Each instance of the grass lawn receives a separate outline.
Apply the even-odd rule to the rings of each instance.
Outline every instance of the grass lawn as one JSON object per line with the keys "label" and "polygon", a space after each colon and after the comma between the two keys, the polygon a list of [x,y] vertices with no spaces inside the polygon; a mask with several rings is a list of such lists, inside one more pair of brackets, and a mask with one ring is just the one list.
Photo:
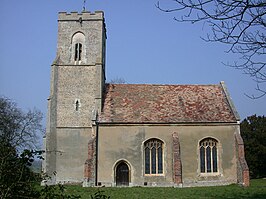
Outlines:
{"label": "grass lawn", "polygon": [[215,199],[228,198],[240,199],[251,198],[257,199],[261,198],[266,199],[266,179],[258,179],[254,180],[251,180],[251,186],[247,188],[241,187],[237,185],[233,185],[212,187],[207,187],[185,188],[174,188],[170,187],[165,188],[151,187],[141,187],[119,188],[110,188],[106,187],[100,188],[84,188],[80,186],[66,186],[66,192],[70,194],[80,195],[82,199],[90,199],[90,196],[95,194],[99,190],[103,191],[103,195],[104,194],[112,199],[160,199],[183,198],[198,198],[196,199],[205,198],[211,198]]}

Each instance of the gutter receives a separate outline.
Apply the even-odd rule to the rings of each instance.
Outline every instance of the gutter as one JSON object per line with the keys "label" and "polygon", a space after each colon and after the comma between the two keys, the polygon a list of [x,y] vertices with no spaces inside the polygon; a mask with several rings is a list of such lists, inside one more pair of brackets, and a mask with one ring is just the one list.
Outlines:
{"label": "gutter", "polygon": [[156,126],[193,126],[203,126],[201,125],[208,126],[225,125],[233,125],[238,124],[238,121],[228,121],[224,122],[218,121],[214,121],[208,122],[210,121],[202,122],[196,122],[198,121],[192,122],[194,121],[190,122],[127,122],[119,121],[115,122],[105,121],[98,121],[98,125],[125,125],[134,126],[139,125]]}

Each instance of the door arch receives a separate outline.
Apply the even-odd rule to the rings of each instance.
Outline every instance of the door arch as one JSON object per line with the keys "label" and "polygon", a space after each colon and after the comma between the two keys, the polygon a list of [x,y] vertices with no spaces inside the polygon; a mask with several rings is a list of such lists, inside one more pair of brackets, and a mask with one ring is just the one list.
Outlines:
{"label": "door arch", "polygon": [[127,164],[123,161],[122,161],[118,163],[115,170],[115,176],[116,186],[129,186],[129,176],[130,172],[128,164]]}

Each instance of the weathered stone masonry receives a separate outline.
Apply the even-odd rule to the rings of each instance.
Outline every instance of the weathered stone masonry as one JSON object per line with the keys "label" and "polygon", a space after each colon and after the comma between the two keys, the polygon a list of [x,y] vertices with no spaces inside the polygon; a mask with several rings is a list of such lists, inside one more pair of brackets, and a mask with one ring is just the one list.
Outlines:
{"label": "weathered stone masonry", "polygon": [[173,136],[173,180],[176,185],[181,185],[182,183],[182,166],[180,154],[180,145],[178,135],[175,131],[172,136]]}
{"label": "weathered stone masonry", "polygon": [[88,146],[88,158],[85,163],[84,170],[84,183],[87,183],[83,185],[86,186],[94,186],[95,182],[95,175],[96,157],[96,138],[93,138],[93,139],[89,141]]}
{"label": "weathered stone masonry", "polygon": [[249,186],[249,169],[247,163],[245,159],[244,148],[244,143],[242,138],[239,133],[235,133],[236,149],[238,159],[237,162],[237,169],[238,179],[238,183],[243,185],[244,186]]}

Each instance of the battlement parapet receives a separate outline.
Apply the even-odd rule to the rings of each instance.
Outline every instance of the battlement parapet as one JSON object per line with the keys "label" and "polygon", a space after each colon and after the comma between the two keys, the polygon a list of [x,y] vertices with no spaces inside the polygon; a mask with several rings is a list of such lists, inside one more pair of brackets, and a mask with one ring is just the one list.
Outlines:
{"label": "battlement parapet", "polygon": [[92,12],[88,11],[84,11],[80,13],[76,12],[69,12],[71,13],[63,12],[59,12],[58,17],[58,21],[75,21],[80,20],[80,17],[83,21],[90,20],[104,20],[104,12],[102,11],[98,11]]}

